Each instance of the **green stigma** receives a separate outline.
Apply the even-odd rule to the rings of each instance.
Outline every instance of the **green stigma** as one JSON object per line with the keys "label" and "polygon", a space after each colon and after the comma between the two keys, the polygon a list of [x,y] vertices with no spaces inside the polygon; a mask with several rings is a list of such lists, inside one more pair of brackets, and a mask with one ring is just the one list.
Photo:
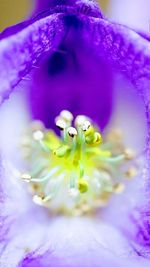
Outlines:
{"label": "green stigma", "polygon": [[69,111],[63,110],[55,120],[55,124],[60,130],[60,136],[57,136],[52,130],[46,129],[41,122],[33,122],[23,141],[24,150],[29,170],[22,175],[22,179],[29,183],[29,188],[33,195],[33,201],[39,205],[43,205],[50,209],[53,213],[63,213],[73,215],[78,215],[95,211],[98,208],[107,204],[112,194],[122,192],[124,188],[124,178],[130,177],[136,175],[136,170],[132,165],[132,172],[128,167],[129,161],[133,162],[134,154],[131,150],[125,148],[118,138],[114,137],[113,131],[103,138],[98,128],[90,119],[85,116],[77,116],[75,119]]}

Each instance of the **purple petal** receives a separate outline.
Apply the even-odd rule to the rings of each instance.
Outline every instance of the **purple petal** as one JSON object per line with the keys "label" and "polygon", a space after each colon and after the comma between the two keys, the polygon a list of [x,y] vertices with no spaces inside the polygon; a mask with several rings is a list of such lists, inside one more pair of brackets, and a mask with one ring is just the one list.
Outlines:
{"label": "purple petal", "polygon": [[[150,79],[150,67],[149,63],[150,57],[150,46],[148,41],[132,30],[124,26],[106,21],[108,20],[100,19],[90,18],[86,29],[87,31],[87,36],[89,36],[89,41],[93,43],[98,55],[98,52],[101,56],[101,51],[103,51],[104,55],[109,62],[121,72],[133,83],[135,87],[139,89],[139,93],[145,95],[144,98],[149,97],[148,88],[146,92]],[[92,33],[89,35],[89,31]],[[92,35],[92,40],[90,39]]]}
{"label": "purple petal", "polygon": [[[84,113],[90,116],[98,122],[103,127],[105,126],[111,113],[111,75],[107,65],[108,62],[119,69],[137,88],[146,88],[149,81],[149,67],[146,63],[149,59],[149,43],[138,34],[127,27],[111,23],[103,19],[99,19],[86,17],[70,17],[69,23],[70,33],[66,38],[59,48],[50,58],[46,60],[34,76],[33,84],[37,86],[32,87],[31,93],[32,101],[32,112],[35,118],[43,120],[47,127],[53,127],[52,121],[55,116],[59,113],[62,108],[70,109],[74,114],[79,113]],[[46,115],[51,113],[51,118]],[[105,61],[102,59],[105,55]],[[38,87],[38,95],[36,89]],[[94,70],[93,74],[91,70]],[[108,75],[109,79],[106,78]],[[71,89],[71,94],[69,93]]]}
{"label": "purple petal", "polygon": [[[108,66],[102,59],[98,61],[91,48],[91,49],[86,48],[86,40],[82,40],[82,22],[80,26],[80,17],[71,14],[74,9],[74,13],[78,12],[90,16],[95,16],[102,17],[102,14],[94,1],[46,1],[42,3],[39,1],[39,11],[43,8],[54,7],[58,4],[57,8],[66,14],[65,23],[66,21],[69,33],[67,34],[65,39],[52,55],[46,58],[42,64],[39,64],[39,70],[35,71],[33,78],[31,93],[31,110],[34,118],[42,120],[48,128],[49,127],[54,128],[54,119],[62,109],[68,109],[75,115],[80,114],[84,114],[91,117],[103,128],[108,122],[112,108],[112,76]],[[94,102],[94,109],[90,107]],[[109,79],[105,78],[109,75]]]}
{"label": "purple petal", "polygon": [[146,39],[146,40],[150,42],[150,34],[148,32],[144,32],[141,31],[137,33],[141,35],[141,37],[142,37]]}
{"label": "purple petal", "polygon": [[[75,14],[79,13],[91,16],[97,16],[102,17],[102,15],[96,4],[92,1],[61,1],[61,4],[56,7],[57,3],[46,1],[42,3],[44,7],[49,6],[52,8],[47,11],[42,13],[38,16],[36,18],[47,15],[52,12],[64,12],[65,22],[67,25],[68,33],[65,39],[55,51],[52,55],[47,55],[43,62],[36,66],[40,70],[34,70],[35,74],[32,79],[31,102],[31,109],[34,118],[43,120],[47,127],[54,127],[53,122],[56,115],[64,108],[68,109],[76,115],[78,113],[84,114],[90,116],[102,127],[106,125],[110,116],[112,107],[112,76],[108,66],[105,64],[104,60],[100,60],[95,64],[97,60],[96,55],[93,54],[92,49],[85,48],[86,44],[80,45],[81,40],[80,35],[82,35],[82,27],[78,18]],[[91,107],[91,103],[95,104],[94,111]],[[67,2],[71,6],[65,6]],[[73,34],[76,38],[75,43]],[[69,93],[71,88],[72,94]],[[105,78],[109,75],[109,79]],[[87,64],[87,57],[88,59],[88,67]],[[57,106],[55,104],[57,99]],[[90,92],[94,90],[94,93]]]}
{"label": "purple petal", "polygon": [[[9,265],[11,261],[11,267],[16,267],[21,260],[20,266],[34,267],[36,265],[44,267],[49,266],[72,267],[82,266],[86,263],[86,267],[91,266],[98,267],[102,265],[114,267],[128,266],[129,261],[138,266],[137,264],[137,260],[134,261],[135,253],[128,241],[120,232],[119,228],[117,229],[111,225],[112,222],[108,220],[103,222],[101,218],[93,218],[89,219],[85,218],[71,218],[52,218],[42,209],[33,205],[31,198],[27,197],[24,187],[20,183],[14,184],[11,173],[7,170],[7,175],[3,176],[6,183],[2,191],[7,193],[8,199],[5,198],[5,206],[3,206],[5,215],[7,215],[5,227],[8,226],[9,230],[5,244],[1,250],[1,265]],[[20,98],[16,98],[16,94],[13,94],[13,97],[2,106],[1,111],[1,120],[2,130],[1,132],[9,142],[8,147],[12,146],[12,142],[15,136],[20,132],[20,124],[25,123],[23,103]],[[10,132],[12,133],[12,128],[17,131],[11,136],[9,141]],[[2,119],[5,120],[6,126],[2,123]],[[129,254],[133,255],[128,262]],[[7,219],[13,219],[13,224]],[[126,259],[122,258],[122,255],[125,255]],[[7,141],[3,147],[6,148]],[[11,122],[13,119],[13,124],[11,127]],[[17,153],[14,151],[13,157]],[[11,150],[7,152],[9,155]],[[17,213],[16,210],[16,204],[17,206]],[[5,234],[3,230],[3,236]],[[126,266],[124,263],[126,260]],[[17,105],[16,103],[21,103]]]}
{"label": "purple petal", "polygon": [[118,231],[114,229],[109,225],[99,220],[87,218],[58,218],[51,222],[49,228],[47,228],[47,237],[49,240],[45,246],[40,248],[40,249],[28,254],[20,264],[19,267],[33,267],[37,266],[42,267],[54,266],[59,267],[80,267],[84,266],[89,267],[100,267],[107,266],[116,267],[139,266],[148,266],[149,262],[143,259],[139,264],[135,253],[124,238],[119,235]]}
{"label": "purple petal", "polygon": [[[0,117],[1,131],[0,148],[1,146],[0,171],[0,266],[8,265],[17,266],[18,261],[20,261],[24,255],[31,242],[33,251],[41,242],[41,236],[44,230],[43,225],[43,219],[47,215],[40,208],[33,204],[31,195],[26,190],[26,185],[20,181],[20,172],[25,168],[20,158],[20,146],[18,150],[18,145],[20,142],[21,134],[25,129],[28,122],[25,107],[24,98],[17,93],[1,107]],[[34,220],[34,231],[32,231],[31,225],[33,225]],[[38,222],[35,217],[35,213],[38,217]],[[41,231],[39,235],[35,234],[37,232]],[[24,239],[22,236],[23,232],[25,234]],[[31,230],[28,236],[29,229]],[[8,264],[5,262],[8,261]]]}
{"label": "purple petal", "polygon": [[1,150],[0,165],[0,229],[0,244],[3,245],[8,243],[10,238],[12,235],[12,229],[17,220],[22,217],[33,208],[33,203],[30,194],[26,192],[26,186],[21,181],[20,177],[20,173],[24,170],[25,166],[21,159],[21,155],[22,153],[20,148],[21,134],[26,130],[26,126],[29,122],[29,119],[26,113],[25,101],[22,95],[14,93],[11,99],[6,102],[1,108],[0,117],[1,132],[0,145]]}
{"label": "purple petal", "polygon": [[57,0],[45,0],[41,2],[40,0],[37,0],[37,3],[36,8],[37,6],[36,12],[39,12],[47,10],[50,8],[61,7],[59,8],[68,7],[73,7],[77,8],[77,10],[84,14],[91,15],[97,17],[103,17],[101,11],[97,2],[93,0]]}
{"label": "purple petal", "polygon": [[44,0],[41,2],[40,0],[36,0],[36,4],[38,11],[40,11],[48,9],[49,7],[53,7],[58,5],[62,5],[71,6],[75,5],[76,0],[60,0],[62,1],[56,0]]}
{"label": "purple petal", "polygon": [[[108,206],[101,212],[101,216],[105,221],[109,222],[116,227],[120,229],[125,236],[130,240],[130,242],[139,255],[146,257],[150,255],[147,249],[143,246],[144,242],[142,244],[142,238],[139,238],[139,232],[138,221],[140,225],[145,221],[143,216],[143,220],[133,219],[138,217],[142,219],[142,214],[144,214],[143,206],[148,211],[149,209],[146,204],[148,200],[146,192],[147,183],[147,179],[149,179],[149,174],[144,177],[143,172],[145,168],[146,160],[146,156],[142,152],[145,146],[145,142],[147,133],[147,128],[145,114],[145,108],[141,99],[138,95],[134,88],[131,87],[130,83],[123,83],[122,79],[119,79],[119,85],[117,82],[117,94],[115,91],[115,108],[113,117],[113,121],[111,123],[112,126],[123,130],[122,131],[126,146],[135,149],[137,154],[141,155],[138,160],[137,165],[138,175],[132,179],[126,182],[126,186],[125,190],[122,194],[113,196]],[[143,226],[143,232],[144,230],[144,224]]]}
{"label": "purple petal", "polygon": [[[1,85],[0,94],[1,102],[8,97],[11,92],[13,87],[33,68],[39,58],[45,53],[57,47],[64,36],[65,30],[61,19],[61,15],[51,15],[51,16],[40,19],[25,27],[24,28],[24,24],[14,28],[14,29],[10,28],[10,36],[1,40],[0,45],[0,56],[1,66],[0,73]],[[8,36],[8,32],[6,35]]]}
{"label": "purple petal", "polygon": [[[78,30],[76,34],[72,29],[72,32],[58,50],[45,60],[34,73],[32,77],[32,82],[30,94],[31,110],[34,118],[42,120],[48,128],[49,127],[54,128],[54,118],[58,115],[61,110],[66,109],[70,110],[75,115],[83,114],[89,116],[103,128],[108,122],[112,108],[112,74],[110,69],[103,59],[97,59],[92,50],[87,48],[85,43],[83,43],[79,36],[83,33]],[[72,34],[75,34],[77,40],[72,39]]]}
{"label": "purple petal", "polygon": [[[150,67],[149,63],[150,57],[150,46],[147,40],[128,28],[123,26],[114,24],[107,21],[102,20],[91,19],[90,21],[91,31],[93,28],[93,41],[95,41],[95,47],[102,47],[104,51],[107,58],[115,68],[124,73],[133,84],[137,90],[137,93],[141,96],[144,101],[145,113],[145,117],[147,122],[148,130],[147,149],[147,153],[144,157],[144,161],[140,181],[138,181],[138,188],[135,182],[133,187],[136,192],[134,192],[133,199],[135,202],[133,206],[134,208],[137,206],[135,210],[131,208],[131,217],[125,220],[125,216],[122,217],[120,212],[118,213],[122,220],[122,225],[131,227],[131,231],[135,238],[135,242],[138,242],[144,246],[148,248],[149,247],[150,233],[149,235],[150,230],[149,209],[149,198],[147,195],[146,191],[149,186],[149,126],[150,118],[149,111],[150,113],[149,103],[150,95],[149,91],[150,81]],[[113,208],[115,211],[119,208],[115,206],[113,202],[112,217],[115,219],[119,215],[115,214],[115,216],[113,212]],[[148,250],[145,254],[144,248],[137,248],[141,251],[143,256],[148,256],[149,254]],[[122,210],[122,214],[126,215],[126,210]],[[128,199],[126,194],[123,203]],[[134,225],[130,224],[132,219],[133,224]],[[93,20],[93,27],[91,21]],[[128,202],[126,202],[128,207]],[[123,204],[122,208],[125,206]]]}

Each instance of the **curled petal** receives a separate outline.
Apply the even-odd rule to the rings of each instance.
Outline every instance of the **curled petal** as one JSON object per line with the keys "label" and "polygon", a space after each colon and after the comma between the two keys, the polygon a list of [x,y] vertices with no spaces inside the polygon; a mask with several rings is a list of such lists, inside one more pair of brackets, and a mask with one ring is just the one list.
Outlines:
{"label": "curled petal", "polygon": [[141,36],[137,33],[129,28],[125,26],[110,22],[106,20],[102,19],[90,18],[87,24],[87,28],[91,33],[89,36],[89,40],[93,42],[95,46],[96,51],[101,54],[102,50],[108,61],[128,78],[134,85],[139,91],[140,95],[142,95],[146,101],[149,99],[150,95],[148,91],[148,86],[150,82],[150,46],[149,41]]}
{"label": "curled petal", "polygon": [[32,69],[42,55],[48,51],[52,51],[61,41],[65,34],[64,24],[62,22],[62,15],[51,15],[47,17],[36,20],[30,24],[26,22],[13,28],[10,28],[10,36],[9,34],[9,30],[4,34],[2,35],[2,39],[0,43],[0,60],[1,64],[0,71],[0,77],[1,83],[0,94],[1,102],[8,97],[11,92],[13,87]]}

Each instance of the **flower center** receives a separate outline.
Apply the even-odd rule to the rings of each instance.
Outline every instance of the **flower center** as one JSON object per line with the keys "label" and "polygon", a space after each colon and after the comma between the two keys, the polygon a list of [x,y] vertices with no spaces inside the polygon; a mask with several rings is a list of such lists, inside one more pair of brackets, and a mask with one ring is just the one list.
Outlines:
{"label": "flower center", "polygon": [[[33,122],[23,141],[24,145],[24,151],[29,153],[26,154],[29,167],[28,173],[22,174],[22,179],[29,183],[29,187],[33,195],[33,201],[37,204],[45,206],[55,213],[63,213],[73,215],[79,215],[83,213],[92,212],[108,203],[111,195],[115,193],[120,193],[124,190],[125,184],[125,178],[136,175],[136,169],[133,162],[135,154],[129,149],[125,149],[121,139],[115,131],[110,132],[103,140],[98,128],[89,118],[79,115],[75,119],[69,111],[63,110],[55,120],[56,126],[60,129],[61,135],[59,137],[51,130],[45,128],[41,122]],[[129,162],[133,164],[132,167],[129,167]]]}

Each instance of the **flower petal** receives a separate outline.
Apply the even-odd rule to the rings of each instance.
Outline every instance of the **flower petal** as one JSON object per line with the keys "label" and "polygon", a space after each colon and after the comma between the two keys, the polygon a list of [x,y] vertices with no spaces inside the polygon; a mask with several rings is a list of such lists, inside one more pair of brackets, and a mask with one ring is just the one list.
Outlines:
{"label": "flower petal", "polygon": [[[121,205],[122,211],[123,217],[119,215],[122,221],[122,225],[131,232],[134,236],[136,244],[139,243],[143,246],[149,246],[150,235],[149,234],[149,199],[147,191],[149,186],[149,149],[150,141],[149,143],[150,129],[150,95],[149,91],[150,83],[150,45],[149,41],[133,31],[127,27],[112,23],[105,20],[91,18],[88,27],[88,31],[90,27],[93,36],[93,41],[97,50],[103,49],[105,56],[117,70],[124,74],[133,84],[137,92],[141,97],[143,101],[145,112],[145,119],[147,123],[147,135],[148,137],[146,145],[147,145],[147,153],[143,157],[143,164],[141,164],[142,169],[141,172],[140,181],[134,182],[134,186],[129,187],[133,190],[134,187],[133,203],[134,202],[132,207],[136,208],[135,210],[131,208],[130,213],[130,217],[126,218],[126,224],[125,221],[125,214],[127,214],[126,210],[123,209],[125,205]],[[149,257],[149,252],[142,247],[138,247],[137,251],[146,257]],[[117,214],[115,214],[118,209],[118,203],[116,208],[113,202],[112,216],[116,222],[115,218],[119,218]],[[129,203],[125,201],[128,199],[125,193],[125,199],[119,202],[124,203]],[[132,225],[131,220],[135,222]],[[139,222],[139,218],[143,220]],[[126,205],[128,208],[129,204]]]}
{"label": "flower petal", "polygon": [[105,222],[92,218],[61,218],[61,217],[51,221],[49,226],[47,229],[47,240],[44,247],[43,245],[40,249],[28,254],[20,264],[19,267],[33,267],[37,266],[42,267],[54,266],[61,267],[80,267],[84,266],[89,267],[98,267],[107,266],[116,267],[139,266],[149,266],[147,260],[141,259],[139,263],[135,253],[132,249],[128,244],[127,240],[122,237],[115,229]]}
{"label": "flower petal", "polygon": [[0,118],[1,131],[0,146],[1,153],[0,158],[0,254],[3,247],[8,243],[11,238],[12,234],[12,228],[14,227],[14,223],[22,216],[33,207],[33,205],[30,194],[26,193],[26,188],[22,182],[21,183],[20,174],[24,167],[23,163],[21,159],[21,153],[19,144],[21,140],[21,133],[25,131],[26,125],[29,121],[26,114],[25,109],[25,102],[22,96],[14,93],[12,98],[6,102],[6,104],[1,107]]}
{"label": "flower petal", "polygon": [[[1,221],[2,226],[1,231],[1,240],[0,255],[1,253],[0,265],[4,265],[14,267],[18,266],[19,261],[21,266],[35,266],[44,267],[49,266],[72,267],[82,266],[86,263],[86,267],[91,266],[98,267],[102,265],[108,266],[121,267],[125,257],[129,257],[129,254],[133,255],[130,260],[136,264],[138,260],[134,261],[135,254],[128,241],[117,229],[111,225],[111,221],[103,221],[102,218],[66,218],[60,217],[56,218],[50,217],[49,213],[44,209],[34,205],[31,198],[27,193],[25,189],[25,185],[15,180],[8,168],[3,169],[3,175],[1,181],[2,196],[4,196],[4,201],[1,205],[1,214],[5,220]],[[1,111],[0,122],[2,126],[1,135],[5,135],[6,141],[3,147],[6,161],[6,156],[16,157],[16,151],[13,144],[15,138],[19,139],[18,135],[23,129],[22,124],[28,123],[26,116],[24,113],[26,107],[21,95],[21,90],[19,90],[2,106]],[[5,145],[8,145],[7,150]]]}
{"label": "flower petal", "polygon": [[0,93],[0,98],[1,102],[8,97],[11,92],[13,87],[32,69],[42,55],[48,51],[51,51],[58,46],[65,34],[64,23],[63,25],[61,15],[51,15],[47,17],[37,20],[33,20],[33,23],[29,24],[28,22],[19,25],[14,28],[10,28],[10,35],[9,30],[4,34],[2,34],[2,39],[0,43],[0,62],[1,60],[0,75],[1,86]]}
{"label": "flower petal", "polygon": [[[32,110],[34,117],[43,120],[48,127],[53,127],[51,120],[46,114],[50,112],[52,120],[60,111],[60,109],[67,108],[76,113],[76,109],[81,112],[92,117],[94,119],[102,126],[106,125],[109,117],[110,111],[111,92],[109,84],[109,80],[105,78],[107,74],[111,77],[108,67],[104,68],[109,61],[114,66],[134,84],[138,89],[140,94],[149,96],[147,87],[148,88],[150,69],[148,64],[149,60],[149,53],[150,49],[148,41],[140,35],[128,28],[102,19],[84,16],[66,16],[71,34],[65,40],[56,51],[40,68],[33,80],[36,85],[31,91],[32,101]],[[77,75],[80,65],[83,71],[85,65],[87,70],[85,70],[87,83],[83,82]],[[79,82],[78,84],[72,75],[73,74],[67,71],[67,66],[70,72],[72,67],[76,63],[75,76]],[[106,118],[101,122],[102,118],[101,114],[106,114]],[[94,69],[96,65],[96,69],[93,74],[90,68]],[[93,78],[93,82],[90,81],[90,74]],[[83,106],[83,102],[87,104],[87,108]],[[100,84],[101,89],[97,86],[94,84]],[[99,55],[101,60],[95,58]],[[89,67],[86,63],[88,57]],[[98,82],[101,77],[100,73],[102,73],[102,79]],[[38,86],[38,94],[35,92]],[[93,114],[93,110],[99,116]],[[94,107],[90,106],[93,102]],[[71,88],[72,94],[69,94]],[[105,57],[105,61],[106,62],[101,58]],[[145,88],[147,92],[143,92]],[[83,72],[81,77],[84,77]],[[79,66],[77,69],[77,62]],[[44,85],[45,90],[42,89]],[[49,89],[51,86],[51,92]],[[79,101],[81,98],[81,104]],[[79,89],[80,93],[77,90]]]}
{"label": "flower petal", "polygon": [[31,110],[34,118],[43,121],[47,127],[55,128],[54,118],[59,114],[61,110],[66,109],[70,110],[74,116],[81,114],[86,115],[90,117],[103,128],[107,124],[111,114],[112,108],[112,74],[110,69],[103,59],[98,59],[91,49],[86,48],[86,42],[81,39],[82,33],[82,29],[75,29],[70,26],[70,32],[63,43],[61,45],[53,54],[45,59],[43,63],[39,64],[39,69],[35,70],[30,83],[31,90],[30,95]]}
{"label": "flower petal", "polygon": [[[149,42],[134,31],[124,26],[114,23],[108,21],[103,19],[89,18],[89,21],[87,21],[87,34],[89,41],[93,43],[97,52],[101,55],[101,51],[103,51],[104,55],[108,61],[127,77],[134,85],[138,90],[139,88],[139,93],[143,95],[143,97],[149,99],[148,86],[150,82],[150,67],[149,63],[150,57],[150,46]],[[90,30],[91,34],[88,34]]]}

